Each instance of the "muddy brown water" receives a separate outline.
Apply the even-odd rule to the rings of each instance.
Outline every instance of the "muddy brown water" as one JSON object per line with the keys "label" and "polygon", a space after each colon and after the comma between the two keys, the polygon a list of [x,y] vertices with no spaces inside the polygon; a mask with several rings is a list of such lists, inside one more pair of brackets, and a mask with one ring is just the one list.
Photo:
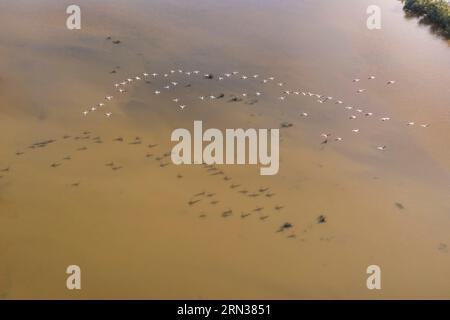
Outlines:
{"label": "muddy brown water", "polygon": [[[450,57],[448,44],[412,19],[405,18],[399,1],[206,1],[79,1],[82,11],[82,30],[68,31],[65,26],[67,1],[3,1],[0,5],[0,124],[0,170],[0,195],[0,298],[126,298],[181,298],[185,299],[246,298],[296,299],[301,298],[450,298],[450,233],[450,150],[449,146]],[[194,120],[202,120],[206,128],[278,128],[285,120],[294,126],[281,130],[280,171],[276,176],[260,176],[257,166],[218,166],[218,170],[196,166],[174,166],[165,154],[171,150],[170,133],[180,127],[191,129]],[[160,89],[168,82],[160,77],[148,83],[135,81],[122,96],[115,92],[113,84],[145,71],[163,73],[178,69],[202,71],[198,77],[174,74],[167,78],[180,82],[176,89]],[[74,263],[82,269],[82,291],[67,291],[65,268]],[[378,4],[382,10],[382,30],[370,31],[365,27],[367,5]],[[382,291],[366,289],[366,268],[374,263],[382,268]],[[279,100],[283,90],[309,91],[334,97],[332,101],[321,104],[311,97],[289,95],[285,101]],[[227,102],[232,94],[252,93],[262,91],[256,104]],[[110,93],[116,97],[102,110],[84,117],[81,112],[99,102]],[[259,74],[258,79],[216,79],[219,74],[236,70],[249,76]],[[342,137],[344,141],[321,144],[323,132]],[[200,101],[197,96],[225,93],[224,99]],[[179,97],[188,107],[182,112],[171,99]],[[37,149],[28,146],[47,140],[56,140]],[[294,228],[277,233],[278,228],[288,221]],[[272,75],[277,79],[265,86],[259,81]],[[360,108],[375,115],[367,118],[356,112]],[[208,71],[217,76],[210,81],[201,77]],[[327,223],[317,224],[318,215],[325,215]],[[379,122],[381,116],[391,116],[391,121]],[[107,109],[114,114],[109,119],[104,116]],[[381,145],[389,146],[384,152],[375,148]],[[396,80],[395,85],[386,86],[388,80]],[[361,88],[368,89],[362,94],[354,93]],[[108,36],[122,43],[114,45]],[[373,73],[377,79],[366,80]]]}

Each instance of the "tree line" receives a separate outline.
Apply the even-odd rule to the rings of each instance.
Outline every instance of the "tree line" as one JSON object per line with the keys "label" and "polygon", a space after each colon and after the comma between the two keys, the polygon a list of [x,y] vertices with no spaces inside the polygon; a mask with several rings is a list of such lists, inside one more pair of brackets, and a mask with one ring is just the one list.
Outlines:
{"label": "tree line", "polygon": [[405,0],[403,9],[409,14],[420,17],[422,22],[429,24],[440,34],[441,34],[448,39],[450,39],[450,5],[449,1],[445,0]]}

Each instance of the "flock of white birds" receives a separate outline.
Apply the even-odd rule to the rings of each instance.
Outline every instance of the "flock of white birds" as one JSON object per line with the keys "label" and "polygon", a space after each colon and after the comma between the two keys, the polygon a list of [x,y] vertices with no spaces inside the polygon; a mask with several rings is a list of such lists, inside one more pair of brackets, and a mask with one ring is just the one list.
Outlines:
{"label": "flock of white birds", "polygon": [[[114,84],[115,93],[119,95],[128,93],[127,88],[140,81],[148,81],[152,78],[160,78],[167,81],[165,85],[154,91],[154,95],[160,95],[167,91],[175,89],[179,83],[176,81],[171,80],[171,76],[176,74],[188,77],[202,77],[205,79],[215,79],[212,73],[202,73],[198,70],[190,71],[185,71],[181,69],[175,70],[172,69],[166,73],[150,73],[144,72]],[[290,95],[301,96],[314,98],[320,104],[333,102],[337,105],[344,105],[344,101],[335,99],[331,96],[308,91],[296,90],[283,90],[286,86],[285,82],[274,81],[277,79],[272,76],[264,78],[258,74],[248,75],[242,74],[238,71],[220,74],[216,79],[219,81],[223,81],[227,79],[254,80],[258,81],[262,84],[272,84],[282,89],[278,98],[281,102],[287,100]],[[359,108],[346,105],[343,110],[354,112],[347,117],[352,120],[362,117],[373,117],[375,113]],[[103,101],[83,111],[82,114],[86,116],[106,106],[106,103],[113,100],[115,96],[108,94]],[[244,98],[251,97],[259,97],[263,95],[263,91],[250,92],[242,92],[237,95]],[[172,96],[171,101],[175,103],[181,111],[186,109],[187,105],[182,103],[180,98]],[[202,95],[197,98],[201,101],[218,99],[217,95]],[[321,143],[327,143],[331,134],[322,132],[321,136],[326,139]],[[379,120],[383,122],[391,120],[391,117],[385,116],[380,116]],[[362,94],[368,90],[362,88],[358,88],[355,93]],[[386,82],[386,86],[391,86],[395,84],[396,80],[390,80]],[[417,123],[413,121],[406,121],[405,126],[413,126]],[[387,145],[376,146],[378,150],[387,150]],[[376,75],[368,75],[367,80],[371,81],[376,79]],[[310,115],[306,112],[301,112],[299,116],[307,118]],[[337,142],[344,141],[342,137],[337,136],[333,140]],[[354,128],[350,131],[355,134],[360,132],[360,128]],[[109,118],[114,114],[111,112],[105,112],[104,115]],[[420,126],[426,128],[431,125],[428,123],[421,123]],[[356,78],[351,81],[358,84],[362,79]]]}

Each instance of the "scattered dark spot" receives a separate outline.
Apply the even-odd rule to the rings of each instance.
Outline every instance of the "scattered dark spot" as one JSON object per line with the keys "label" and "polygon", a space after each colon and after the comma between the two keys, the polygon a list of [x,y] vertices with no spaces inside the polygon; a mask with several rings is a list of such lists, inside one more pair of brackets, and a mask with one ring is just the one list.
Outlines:
{"label": "scattered dark spot", "polygon": [[213,79],[214,77],[214,75],[210,73],[211,74],[206,74],[204,75],[204,79]]}
{"label": "scattered dark spot", "polygon": [[242,99],[238,97],[234,96],[229,100],[227,101],[230,102],[238,102],[242,101]]}
{"label": "scattered dark spot", "polygon": [[448,248],[447,244],[443,243],[440,243],[438,247],[438,250],[444,253],[447,253],[448,252]]}
{"label": "scattered dark spot", "polygon": [[114,44],[119,44],[122,42],[119,40],[115,40],[111,42]]}
{"label": "scattered dark spot", "polygon": [[122,166],[115,166],[117,167],[112,167],[112,170],[116,171],[122,169]]}
{"label": "scattered dark spot", "polygon": [[227,217],[232,215],[232,210],[226,210],[228,211],[225,211],[222,213],[222,217]]}
{"label": "scattered dark spot", "polygon": [[287,222],[285,222],[285,223],[281,225],[279,229],[278,228],[277,232],[283,232],[283,231],[291,228],[294,226],[291,223]]}
{"label": "scattered dark spot", "polygon": [[248,105],[253,105],[257,103],[258,101],[258,99],[252,99],[248,101],[245,103]]}
{"label": "scattered dark spot", "polygon": [[324,215],[320,215],[317,219],[317,223],[320,224],[325,223],[326,221],[326,217]]}
{"label": "scattered dark spot", "polygon": [[282,122],[281,124],[281,128],[289,128],[293,126],[293,124],[288,122]]}
{"label": "scattered dark spot", "polygon": [[397,208],[401,210],[405,208],[404,207],[403,204],[402,204],[398,202],[396,202],[395,205]]}
{"label": "scattered dark spot", "polygon": [[198,202],[202,200],[200,199],[196,199],[198,200],[192,200],[188,202],[189,203],[187,204],[191,206]]}

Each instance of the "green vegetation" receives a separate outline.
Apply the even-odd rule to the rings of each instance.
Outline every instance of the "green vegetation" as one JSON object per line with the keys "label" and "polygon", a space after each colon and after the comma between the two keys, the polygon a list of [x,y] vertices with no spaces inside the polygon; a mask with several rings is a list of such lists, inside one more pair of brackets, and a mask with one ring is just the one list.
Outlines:
{"label": "green vegetation", "polygon": [[450,39],[450,3],[446,0],[404,0],[404,10],[409,14],[420,17],[423,23],[430,24],[437,33],[441,34],[448,39]]}

